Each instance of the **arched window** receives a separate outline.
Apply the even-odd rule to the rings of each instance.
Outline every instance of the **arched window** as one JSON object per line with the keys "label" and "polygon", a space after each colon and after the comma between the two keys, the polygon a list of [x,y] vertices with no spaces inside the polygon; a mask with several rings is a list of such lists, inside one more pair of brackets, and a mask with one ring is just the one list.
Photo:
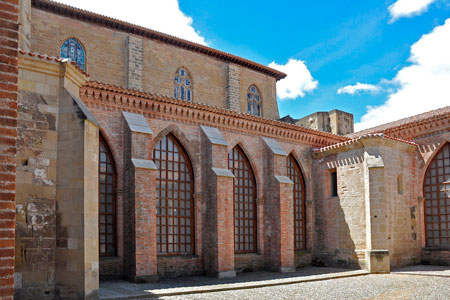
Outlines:
{"label": "arched window", "polygon": [[450,162],[450,143],[443,146],[433,159],[426,172],[424,185],[425,199],[425,206],[427,246],[436,247],[436,246],[445,247],[450,247]]}
{"label": "arched window", "polygon": [[192,101],[193,96],[192,93],[192,82],[190,77],[188,73],[185,68],[181,68],[177,70],[177,71],[174,78],[174,97],[181,100]]}
{"label": "arched window", "polygon": [[253,115],[260,116],[261,116],[261,97],[259,91],[256,87],[255,85],[251,85],[248,90],[247,94],[248,108],[248,113]]}
{"label": "arched window", "polygon": [[294,212],[294,250],[306,250],[306,214],[305,199],[306,199],[304,179],[299,165],[291,153],[287,160],[287,170],[288,176],[294,184],[293,188]]}
{"label": "arched window", "polygon": [[100,256],[113,256],[117,255],[116,250],[116,193],[115,195],[116,187],[116,176],[115,167],[110,149],[104,139],[100,136],[99,151],[99,252]]}
{"label": "arched window", "polygon": [[61,47],[61,58],[69,58],[74,62],[81,68],[85,71],[85,52],[83,48],[79,42],[75,39],[74,38],[70,38],[63,43]]}
{"label": "arched window", "polygon": [[194,186],[192,167],[187,154],[176,138],[171,133],[161,139],[153,151],[153,157],[158,169],[156,182],[157,200],[157,253],[164,255],[173,255],[194,254],[194,209],[193,194]]}
{"label": "arched window", "polygon": [[256,252],[257,248],[257,222],[256,199],[256,183],[254,175],[249,162],[242,150],[239,146],[235,146],[230,152],[228,156],[228,166],[229,168],[235,176],[234,181],[234,225],[235,247],[235,253],[243,253]]}

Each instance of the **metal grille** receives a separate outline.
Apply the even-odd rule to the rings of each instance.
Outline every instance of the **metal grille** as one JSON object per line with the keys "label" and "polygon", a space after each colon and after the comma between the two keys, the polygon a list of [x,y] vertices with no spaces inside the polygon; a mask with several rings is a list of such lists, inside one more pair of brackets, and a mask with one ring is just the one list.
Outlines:
{"label": "metal grille", "polygon": [[292,154],[288,156],[287,163],[287,170],[288,176],[294,184],[293,188],[294,212],[294,246],[295,250],[306,250],[306,218],[305,195],[305,188],[304,179],[300,167]]}
{"label": "metal grille", "polygon": [[173,255],[194,254],[194,214],[193,191],[193,177],[192,168],[187,154],[173,135],[169,134],[160,141],[156,146],[153,152],[153,157],[158,169],[156,182],[157,196],[157,252],[161,255]]}
{"label": "metal grille", "polygon": [[228,166],[235,176],[234,181],[234,210],[235,252],[238,253],[245,253],[256,252],[256,229],[257,225],[256,198],[256,185],[255,178],[248,160],[238,145],[228,154]]}
{"label": "metal grille", "polygon": [[99,150],[99,230],[99,252],[100,256],[116,256],[116,198],[115,194],[116,186],[116,178],[115,167],[113,162],[111,153],[105,141],[100,137]]}
{"label": "metal grille", "polygon": [[427,246],[437,246],[450,247],[450,145],[448,142],[437,154],[427,169],[424,183],[425,199],[425,205]]}

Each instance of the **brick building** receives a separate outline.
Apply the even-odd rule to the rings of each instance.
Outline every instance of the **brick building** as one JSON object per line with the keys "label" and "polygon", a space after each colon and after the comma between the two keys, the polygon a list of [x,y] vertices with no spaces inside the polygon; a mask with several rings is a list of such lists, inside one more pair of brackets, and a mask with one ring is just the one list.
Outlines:
{"label": "brick building", "polygon": [[[162,277],[202,274],[230,278],[238,272],[265,269],[284,273],[309,264],[366,269],[375,273],[389,272],[391,268],[420,263],[450,264],[450,106],[441,109],[346,136],[329,133],[279,121],[276,99],[276,81],[286,77],[283,73],[239,57],[144,28],[46,0],[0,0],[0,104],[1,161],[0,171],[0,299],[97,299],[99,280],[121,278],[136,282],[155,281]],[[336,120],[329,116],[335,133],[353,132],[352,116],[335,110]]]}

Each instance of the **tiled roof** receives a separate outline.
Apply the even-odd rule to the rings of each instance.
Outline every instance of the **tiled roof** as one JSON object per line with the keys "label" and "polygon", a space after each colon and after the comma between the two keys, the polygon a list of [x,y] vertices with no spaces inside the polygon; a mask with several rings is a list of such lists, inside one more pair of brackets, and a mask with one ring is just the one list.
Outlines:
{"label": "tiled roof", "polygon": [[151,39],[156,40],[192,51],[207,55],[217,59],[243,66],[268,75],[274,77],[278,80],[285,78],[287,75],[284,73],[255,62],[218,50],[192,42],[166,34],[143,27],[91,12],[48,0],[32,0],[32,6],[39,9],[49,11],[56,14],[89,22],[115,30],[122,31],[141,36]]}
{"label": "tiled roof", "polygon": [[413,116],[405,118],[395,121],[378,126],[367,129],[361,131],[346,135],[347,137],[352,138],[369,133],[391,132],[403,129],[408,127],[412,127],[420,123],[428,122],[428,121],[432,122],[436,119],[445,118],[450,118],[450,106],[446,106],[441,108]]}
{"label": "tiled roof", "polygon": [[47,55],[34,52],[30,52],[19,49],[19,53],[23,55],[27,55],[31,57],[36,57],[45,60],[59,62],[67,62],[69,63],[75,67],[83,74],[86,76],[89,76],[89,74],[87,73],[74,62],[72,61],[68,58],[62,58],[53,56],[49,56]]}
{"label": "tiled roof", "polygon": [[401,139],[387,136],[382,133],[376,133],[374,134],[365,134],[347,141],[327,146],[314,150],[314,153],[320,153],[325,152],[329,150],[338,148],[359,142],[360,140],[368,138],[373,138],[378,137],[385,138],[396,141],[404,143],[415,146],[417,146],[417,144],[416,143]]}

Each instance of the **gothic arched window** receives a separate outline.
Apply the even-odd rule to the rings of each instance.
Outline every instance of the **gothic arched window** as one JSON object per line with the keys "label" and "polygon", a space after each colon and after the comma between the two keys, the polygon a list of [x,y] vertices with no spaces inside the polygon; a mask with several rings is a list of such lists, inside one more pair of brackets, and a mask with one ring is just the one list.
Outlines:
{"label": "gothic arched window", "polygon": [[116,242],[116,174],[115,167],[111,152],[105,140],[100,135],[99,152],[99,229],[99,252],[100,256],[115,256],[117,247]]}
{"label": "gothic arched window", "polygon": [[305,195],[305,185],[303,176],[299,165],[291,153],[287,160],[287,170],[288,176],[294,184],[293,188],[294,212],[294,250],[306,250],[306,218]]}
{"label": "gothic arched window", "polygon": [[181,100],[192,101],[193,96],[192,93],[193,93],[192,88],[192,82],[190,77],[188,73],[185,68],[182,68],[178,69],[174,77],[174,97]]}
{"label": "gothic arched window", "polygon": [[85,52],[82,46],[76,39],[72,38],[70,38],[63,43],[61,47],[61,58],[69,58],[74,62],[81,68],[85,71]]}
{"label": "gothic arched window", "polygon": [[188,155],[173,134],[169,134],[161,139],[153,151],[153,158],[158,169],[156,181],[157,201],[157,253],[164,255],[177,255],[194,254],[194,206],[193,195],[194,185],[192,167]]}
{"label": "gothic arched window", "polygon": [[450,143],[443,146],[433,159],[426,172],[424,185],[425,201],[426,230],[427,246],[432,247],[450,247]]}
{"label": "gothic arched window", "polygon": [[261,97],[259,91],[256,87],[255,85],[251,85],[248,89],[247,95],[248,107],[248,113],[252,115],[261,116]]}
{"label": "gothic arched window", "polygon": [[241,148],[239,146],[235,146],[230,152],[228,156],[228,167],[234,175],[234,225],[235,247],[235,253],[243,253],[256,252],[257,248],[257,219],[256,196],[256,181],[251,167],[249,162]]}

